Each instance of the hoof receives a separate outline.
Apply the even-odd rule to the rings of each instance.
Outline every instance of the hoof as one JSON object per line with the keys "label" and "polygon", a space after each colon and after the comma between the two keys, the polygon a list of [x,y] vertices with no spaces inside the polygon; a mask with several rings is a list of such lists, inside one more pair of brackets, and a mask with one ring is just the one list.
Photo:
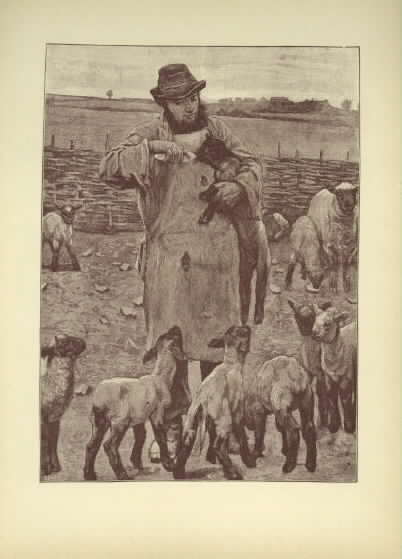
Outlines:
{"label": "hoof", "polygon": [[286,474],[291,472],[295,469],[296,465],[296,462],[292,462],[292,463],[285,462],[284,466],[283,464],[282,472]]}
{"label": "hoof", "polygon": [[170,459],[162,460],[162,465],[167,472],[173,472],[173,471],[175,468],[175,462],[173,459],[169,458]]}
{"label": "hoof", "polygon": [[129,476],[126,471],[122,471],[117,475],[116,476],[119,481],[124,481],[132,479]]}
{"label": "hoof", "polygon": [[226,479],[231,480],[243,480],[243,476],[242,475],[239,471],[235,470],[230,470],[232,471],[225,472],[225,475]]}
{"label": "hoof", "polygon": [[264,317],[264,315],[258,315],[258,316],[256,315],[254,319],[254,324],[258,325],[263,323]]}
{"label": "hoof", "polygon": [[87,481],[95,481],[97,480],[97,476],[94,470],[90,472],[84,472],[84,480]]}
{"label": "hoof", "polygon": [[254,455],[250,455],[245,459],[242,460],[246,467],[251,468],[255,468],[257,467],[256,458]]}
{"label": "hoof", "polygon": [[315,460],[313,461],[307,461],[305,465],[307,470],[310,472],[314,473],[316,470],[316,462]]}
{"label": "hoof", "polygon": [[206,459],[209,463],[214,464],[216,464],[216,455],[214,450],[210,448],[209,448],[206,455]]}
{"label": "hoof", "polygon": [[328,427],[329,432],[332,434],[333,434],[337,433],[340,427],[340,425],[338,424],[329,424]]}
{"label": "hoof", "polygon": [[186,478],[185,469],[182,467],[181,467],[173,470],[173,476],[175,480],[182,480]]}
{"label": "hoof", "polygon": [[41,467],[40,474],[41,472],[41,476],[47,476],[51,474],[52,472],[50,464],[48,464],[46,465]]}
{"label": "hoof", "polygon": [[62,468],[61,468],[60,464],[53,464],[51,467],[51,473],[56,473],[60,472]]}

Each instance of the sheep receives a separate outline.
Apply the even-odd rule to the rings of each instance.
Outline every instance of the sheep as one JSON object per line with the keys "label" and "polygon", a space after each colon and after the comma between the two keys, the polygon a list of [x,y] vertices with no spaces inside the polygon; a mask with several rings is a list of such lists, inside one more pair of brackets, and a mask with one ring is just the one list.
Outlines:
{"label": "sheep", "polygon": [[316,229],[312,220],[306,216],[302,216],[296,220],[293,226],[290,237],[291,253],[285,281],[286,289],[291,289],[294,270],[298,263],[301,267],[302,279],[309,280],[306,287],[309,292],[318,292],[324,277],[321,248]]}
{"label": "sheep", "polygon": [[84,474],[84,480],[97,480],[94,467],[97,453],[107,430],[110,429],[110,434],[103,446],[113,471],[117,479],[122,480],[130,479],[121,461],[118,448],[127,430],[131,425],[134,433],[135,441],[131,455],[131,461],[135,469],[142,469],[142,451],[145,440],[145,422],[150,419],[156,440],[160,448],[161,461],[166,471],[172,471],[173,460],[169,455],[164,424],[164,412],[171,402],[171,391],[175,375],[179,367],[177,363],[188,359],[183,352],[182,332],[179,327],[174,326],[158,338],[155,345],[144,354],[143,359],[144,364],[156,358],[156,362],[152,374],[142,376],[138,378],[118,377],[107,379],[100,382],[94,392],[90,418],[93,428],[91,438],[86,447]]}
{"label": "sheep", "polygon": [[177,454],[173,473],[174,479],[182,479],[186,477],[185,470],[186,462],[191,453],[198,430],[204,426],[208,429],[210,440],[210,448],[209,452],[213,451],[223,468],[224,475],[227,479],[236,480],[242,479],[242,474],[233,464],[228,453],[229,436],[232,432],[240,443],[240,455],[244,464],[251,468],[256,467],[256,460],[249,450],[244,424],[244,397],[243,376],[244,362],[250,346],[250,328],[246,326],[232,326],[226,332],[222,338],[215,338],[208,343],[210,347],[225,347],[224,360],[202,382],[192,402],[185,419],[183,430],[183,439]]}
{"label": "sheep", "polygon": [[263,456],[267,416],[274,413],[276,426],[282,437],[282,454],[286,457],[282,469],[283,473],[291,473],[296,466],[300,440],[300,427],[292,412],[299,409],[302,433],[307,449],[305,465],[308,471],[312,472],[316,470],[317,455],[316,442],[316,431],[314,421],[314,395],[308,374],[295,358],[286,356],[279,356],[263,363],[249,384],[245,395],[246,427],[255,432],[255,440],[253,456],[257,458]]}
{"label": "sheep", "polygon": [[265,212],[263,216],[263,221],[266,231],[268,241],[279,241],[289,233],[290,229],[290,225],[288,221],[281,214],[277,212],[272,213]]}
{"label": "sheep", "polygon": [[[295,320],[303,341],[299,351],[299,361],[307,372],[311,383],[316,380],[316,389],[318,401],[318,408],[320,421],[320,425],[323,429],[328,426],[328,400],[326,383],[324,374],[321,367],[321,344],[312,338],[312,331],[316,316],[313,304],[307,303],[298,304],[289,298],[288,303],[293,311]],[[333,305],[330,301],[319,305],[320,309],[325,310]]]}
{"label": "sheep", "polygon": [[334,434],[339,430],[341,423],[338,401],[339,394],[344,416],[344,430],[348,433],[354,433],[356,426],[357,371],[357,325],[356,320],[341,328],[340,324],[348,317],[347,313],[339,312],[334,305],[324,310],[313,304],[316,315],[312,331],[313,339],[321,343],[321,367],[324,373],[327,386],[329,413],[329,431]]}
{"label": "sheep", "polygon": [[348,292],[351,286],[350,277],[351,267],[357,263],[358,222],[357,199],[357,187],[353,184],[344,182],[337,185],[332,193],[324,188],[312,198],[307,214],[314,223],[320,243],[329,264],[330,272],[330,289],[335,291]]}
{"label": "sheep", "polygon": [[199,224],[208,224],[217,210],[225,213],[235,228],[239,244],[239,291],[241,310],[241,324],[246,324],[248,320],[251,292],[251,283],[254,270],[256,271],[254,323],[259,324],[263,322],[264,316],[264,305],[269,274],[271,259],[268,243],[264,226],[261,220],[252,216],[252,209],[247,197],[230,210],[220,208],[218,203],[214,199],[220,181],[236,181],[236,176],[241,169],[241,162],[231,154],[222,141],[208,137],[197,154],[198,159],[208,163],[215,168],[214,181],[207,189],[200,193],[199,198],[209,203],[199,219]]}
{"label": "sheep", "polygon": [[61,248],[65,246],[69,254],[74,271],[80,271],[80,265],[72,247],[73,225],[73,221],[76,213],[82,206],[82,204],[76,204],[56,205],[59,212],[55,211],[50,212],[45,215],[42,220],[42,248],[48,243],[52,252],[52,257],[51,268],[54,272],[58,271],[58,261]]}
{"label": "sheep", "polygon": [[86,348],[86,343],[82,338],[66,335],[59,335],[54,338],[53,344],[41,346],[40,402],[41,406],[41,476],[59,472],[61,468],[57,453],[57,449],[61,418],[69,405],[73,396],[74,382],[74,370],[76,359]]}

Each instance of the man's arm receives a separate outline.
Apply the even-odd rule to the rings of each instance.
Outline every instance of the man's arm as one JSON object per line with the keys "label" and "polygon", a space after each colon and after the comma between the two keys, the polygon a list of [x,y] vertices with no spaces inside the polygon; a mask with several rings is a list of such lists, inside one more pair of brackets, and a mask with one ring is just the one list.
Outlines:
{"label": "man's arm", "polygon": [[262,166],[255,155],[244,145],[219,118],[209,117],[209,128],[212,136],[224,142],[226,147],[234,156],[240,160],[241,164],[240,170],[235,179],[236,185],[232,183],[219,183],[222,185],[220,189],[221,201],[232,207],[238,203],[245,194],[246,194],[252,211],[252,217],[260,217],[260,203],[262,191]]}

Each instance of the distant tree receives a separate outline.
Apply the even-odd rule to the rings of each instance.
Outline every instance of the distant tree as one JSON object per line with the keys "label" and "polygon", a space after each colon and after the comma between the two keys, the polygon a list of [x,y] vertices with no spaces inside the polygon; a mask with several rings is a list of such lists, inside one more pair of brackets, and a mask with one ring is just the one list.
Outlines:
{"label": "distant tree", "polygon": [[111,99],[113,95],[113,91],[110,89],[106,92],[106,96],[110,99]]}
{"label": "distant tree", "polygon": [[342,109],[347,110],[345,111],[349,111],[351,110],[352,102],[350,99],[344,99],[341,104]]}

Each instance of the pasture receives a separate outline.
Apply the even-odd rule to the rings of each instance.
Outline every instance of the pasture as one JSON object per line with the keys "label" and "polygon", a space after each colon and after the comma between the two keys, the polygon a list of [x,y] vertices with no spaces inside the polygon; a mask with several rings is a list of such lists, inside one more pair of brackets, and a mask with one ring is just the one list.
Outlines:
{"label": "pasture", "polygon": [[[133,232],[108,235],[77,232],[74,239],[75,249],[81,264],[82,272],[70,272],[68,256],[61,256],[65,270],[54,274],[46,269],[42,269],[42,285],[46,284],[41,294],[41,341],[47,341],[57,329],[66,330],[85,337],[88,347],[78,362],[75,386],[84,383],[92,387],[102,379],[114,376],[138,376],[150,371],[141,364],[145,341],[143,306],[134,306],[137,318],[127,318],[119,312],[122,306],[131,305],[142,295],[142,282],[134,267],[141,234]],[[282,474],[282,456],[280,452],[280,439],[271,416],[268,420],[264,458],[258,459],[257,469],[246,469],[237,456],[233,457],[243,472],[246,480],[269,481],[327,481],[350,482],[356,479],[356,437],[341,431],[332,436],[327,430],[318,431],[318,465],[316,473],[309,473],[304,466],[305,445],[301,442],[297,468],[289,475]],[[263,325],[253,327],[252,347],[247,362],[245,383],[258,364],[280,354],[295,355],[301,340],[287,302],[288,295],[298,301],[315,298],[307,293],[300,278],[296,272],[294,290],[275,295],[268,290],[265,308],[266,314]],[[50,482],[81,481],[85,447],[92,431],[88,417],[91,405],[91,394],[75,396],[62,421],[59,445],[59,455],[63,471],[43,479]],[[121,446],[122,460],[137,481],[171,480],[172,476],[160,465],[150,463],[148,451],[153,438],[148,425],[144,452],[144,471],[139,473],[132,470],[129,460],[133,438],[129,431]],[[198,440],[188,464],[189,478],[195,480],[224,480],[221,468],[205,462],[206,441],[201,449]],[[273,257],[272,280],[283,288],[289,248],[286,240],[272,246]],[[115,481],[104,450],[100,449],[97,461],[98,481]],[[332,298],[339,308],[348,312],[351,319],[356,317],[357,307],[340,298],[328,297],[326,283],[317,299],[322,300]],[[198,363],[190,363],[190,384],[193,392],[200,380]],[[127,271],[120,271],[119,263],[128,263],[132,268]],[[49,263],[50,254],[45,250],[43,257],[45,265]],[[97,291],[97,286],[108,289],[102,292]]]}

